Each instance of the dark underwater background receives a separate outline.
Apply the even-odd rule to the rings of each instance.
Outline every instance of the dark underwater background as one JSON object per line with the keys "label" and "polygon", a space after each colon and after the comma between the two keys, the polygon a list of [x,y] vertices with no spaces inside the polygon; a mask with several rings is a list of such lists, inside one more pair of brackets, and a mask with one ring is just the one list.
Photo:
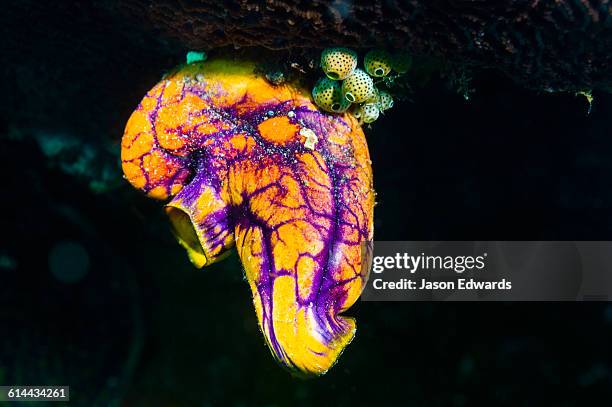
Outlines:
{"label": "dark underwater background", "polygon": [[[259,331],[248,288],[236,255],[202,270],[195,270],[172,236],[160,203],[143,197],[122,179],[119,157],[120,139],[131,111],[165,71],[182,62],[188,49],[154,30],[136,25],[109,10],[93,14],[88,6],[45,5],[41,2],[10,2],[3,6],[0,77],[0,161],[2,168],[2,212],[0,224],[0,385],[70,385],[73,406],[551,406],[610,406],[612,393],[612,304],[599,303],[357,303],[348,314],[357,317],[358,333],[337,364],[324,378],[296,380],[275,363]],[[375,212],[376,240],[612,240],[612,94],[595,91],[591,113],[585,97],[524,89],[494,69],[480,69],[472,73],[473,94],[467,101],[438,74],[414,90],[410,100],[400,102],[366,132],[373,163],[378,202]]]}

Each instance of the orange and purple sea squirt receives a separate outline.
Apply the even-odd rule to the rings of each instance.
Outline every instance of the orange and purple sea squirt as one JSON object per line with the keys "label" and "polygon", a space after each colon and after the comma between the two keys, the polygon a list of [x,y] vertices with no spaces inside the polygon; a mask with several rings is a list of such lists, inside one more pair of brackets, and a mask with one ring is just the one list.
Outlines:
{"label": "orange and purple sea squirt", "polygon": [[355,320],[342,315],[359,297],[367,279],[373,234],[374,197],[371,166],[365,137],[356,119],[349,114],[338,115],[322,112],[310,101],[310,92],[296,84],[271,85],[249,61],[215,60],[185,65],[163,79],[149,91],[129,118],[122,141],[121,157],[124,174],[129,182],[152,198],[169,201],[165,208],[178,242],[185,248],[192,263],[199,268],[219,260],[235,245],[251,289],[259,324],[269,348],[280,363],[298,374],[323,374],[334,364],[355,333]]}

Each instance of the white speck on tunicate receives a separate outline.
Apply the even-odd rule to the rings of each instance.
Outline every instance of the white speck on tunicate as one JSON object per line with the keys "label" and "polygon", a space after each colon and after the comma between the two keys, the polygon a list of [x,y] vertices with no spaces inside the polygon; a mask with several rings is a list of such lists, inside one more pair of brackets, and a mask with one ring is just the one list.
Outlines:
{"label": "white speck on tunicate", "polygon": [[306,127],[302,127],[304,128],[301,128],[299,134],[305,138],[304,146],[309,149],[313,150],[315,148],[317,141],[318,143],[318,138],[314,132],[310,129]]}

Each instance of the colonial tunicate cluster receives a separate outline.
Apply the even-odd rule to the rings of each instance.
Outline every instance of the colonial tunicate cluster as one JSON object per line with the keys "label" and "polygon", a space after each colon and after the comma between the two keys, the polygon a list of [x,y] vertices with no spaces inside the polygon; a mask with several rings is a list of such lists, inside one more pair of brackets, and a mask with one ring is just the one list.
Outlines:
{"label": "colonial tunicate cluster", "polygon": [[384,50],[371,50],[365,56],[363,69],[357,67],[358,63],[358,56],[355,51],[345,48],[328,48],[322,52],[320,65],[326,76],[318,80],[312,91],[313,100],[318,107],[325,111],[335,113],[342,113],[351,108],[351,113],[362,123],[371,123],[378,119],[381,113],[393,107],[393,99],[390,93],[377,87],[382,83],[387,83],[383,78],[389,76],[391,72],[400,75],[408,71],[412,63],[412,58],[406,53],[391,54]]}

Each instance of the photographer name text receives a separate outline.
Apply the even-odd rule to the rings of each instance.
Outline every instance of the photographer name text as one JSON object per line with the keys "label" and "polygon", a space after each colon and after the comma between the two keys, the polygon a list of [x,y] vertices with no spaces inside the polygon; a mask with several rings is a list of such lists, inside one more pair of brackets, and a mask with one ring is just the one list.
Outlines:
{"label": "photographer name text", "polygon": [[[374,256],[373,261],[373,266],[372,270],[375,276],[371,283],[374,290],[511,290],[512,282],[505,278],[497,281],[486,281],[476,278],[457,278],[465,272],[481,272],[485,270],[487,253],[477,256],[439,256],[421,254],[416,256],[405,253],[397,253],[393,256]],[[421,271],[428,271],[432,274],[439,273],[438,278],[430,278],[418,277],[414,274]],[[408,273],[409,278],[399,278],[397,272]],[[391,277],[387,280],[381,277],[386,276]],[[390,271],[394,274],[381,274]]]}

